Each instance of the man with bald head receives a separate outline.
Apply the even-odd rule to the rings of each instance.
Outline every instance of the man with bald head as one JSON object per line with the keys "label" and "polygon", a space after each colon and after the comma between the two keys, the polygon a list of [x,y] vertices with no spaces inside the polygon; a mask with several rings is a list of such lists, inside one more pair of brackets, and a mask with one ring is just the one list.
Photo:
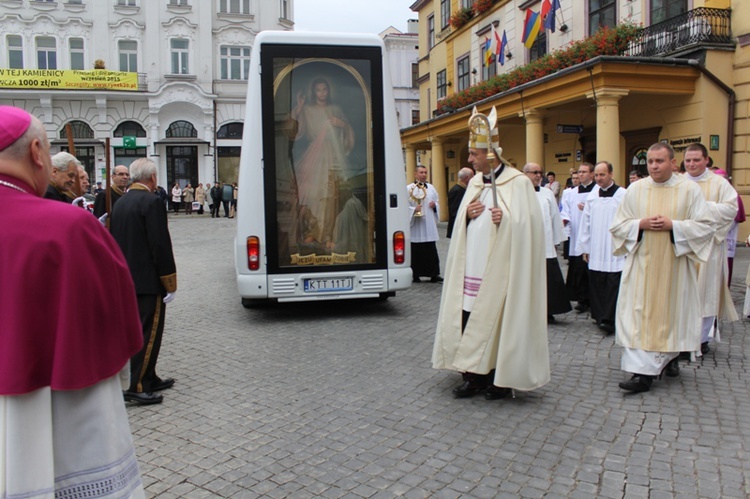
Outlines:
{"label": "man with bald head", "polygon": [[[20,108],[0,105],[0,225],[4,234],[0,241],[0,274],[3,280],[0,289],[0,316],[3,322],[0,332],[0,429],[11,438],[0,438],[0,497],[89,497],[92,490],[106,490],[114,497],[143,497],[143,490],[121,390],[120,373],[141,344],[135,289],[125,260],[117,244],[98,221],[83,211],[66,203],[51,203],[44,199],[53,169],[46,132],[41,122]],[[106,267],[107,273],[90,273],[91,261]],[[85,311],[71,305],[71,297],[86,307]],[[101,333],[106,322],[106,334]]]}
{"label": "man with bald head", "polygon": [[73,189],[78,173],[78,168],[81,164],[72,154],[65,152],[60,152],[51,157],[52,169],[49,184],[44,195],[45,198],[70,203],[72,199],[69,194]]}
{"label": "man with bald head", "polygon": [[130,177],[128,166],[118,165],[113,169],[111,178],[110,193],[110,207],[107,206],[106,195],[106,190],[97,195],[94,204],[94,214],[98,219],[106,213],[110,213],[117,201],[126,192]]}
{"label": "man with bald head", "polygon": [[457,175],[457,183],[448,191],[448,206],[449,216],[446,237],[450,238],[451,236],[457,212],[466,191],[466,187],[469,181],[474,176],[474,172],[471,168],[465,167],[460,169]]}
{"label": "man with bald head", "polygon": [[556,196],[552,189],[540,187],[544,173],[542,167],[535,163],[527,163],[523,168],[523,173],[529,177],[536,192],[536,196],[541,208],[545,237],[546,276],[547,282],[547,323],[556,323],[555,315],[566,313],[573,309],[569,300],[565,283],[557,256],[556,246],[568,239],[564,231]]}

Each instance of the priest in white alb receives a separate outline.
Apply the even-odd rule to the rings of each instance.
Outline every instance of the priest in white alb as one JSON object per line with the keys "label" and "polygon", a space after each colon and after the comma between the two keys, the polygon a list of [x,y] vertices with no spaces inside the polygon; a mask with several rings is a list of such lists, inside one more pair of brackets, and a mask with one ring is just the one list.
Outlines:
{"label": "priest in white alb", "polygon": [[701,292],[702,315],[701,334],[701,351],[704,355],[710,351],[709,340],[720,341],[716,318],[732,321],[739,320],[728,288],[728,270],[726,238],[732,226],[738,210],[737,193],[727,180],[708,169],[708,151],[701,143],[692,143],[684,152],[685,178],[697,183],[700,188],[712,214],[714,225],[713,242],[710,255],[707,261],[699,266],[699,288]]}
{"label": "priest in white alb", "polygon": [[698,186],[672,170],[676,163],[673,150],[668,144],[659,142],[652,145],[647,152],[647,164],[650,176],[633,184],[628,188],[611,225],[615,255],[626,256],[617,304],[616,342],[624,348],[621,363],[622,370],[634,374],[630,379],[619,384],[621,389],[631,392],[643,392],[651,389],[654,378],[662,373],[670,362],[676,362],[680,352],[694,352],[700,349],[701,306],[698,285],[698,263],[707,261],[712,248],[714,226],[711,213]]}
{"label": "priest in white alb", "polygon": [[612,236],[608,230],[626,191],[614,183],[613,176],[613,165],[606,161],[600,161],[594,167],[594,178],[598,188],[588,196],[585,203],[578,236],[578,248],[588,265],[591,309],[591,315],[601,329],[610,334],[615,333],[615,314],[621,275],[625,260],[624,256],[613,256]]}
{"label": "priest in white alb", "polygon": [[521,172],[499,161],[501,149],[491,136],[495,134],[496,113],[494,107],[488,118],[474,114],[470,119],[469,161],[478,173],[471,180],[458,211],[449,250],[432,359],[433,368],[462,372],[464,382],[453,389],[455,398],[466,398],[482,392],[487,400],[504,398],[511,394],[513,389],[527,391],[541,387],[550,380],[545,298],[546,294],[545,261],[545,241],[541,211],[531,183]]}
{"label": "priest in white alb", "polygon": [[444,281],[440,274],[440,266],[436,243],[439,239],[437,224],[439,217],[439,198],[437,192],[433,186],[427,182],[428,171],[424,165],[417,165],[415,173],[415,182],[407,186],[407,194],[409,198],[412,258],[411,256],[411,266],[413,274],[413,282],[421,282],[420,277],[429,277],[431,282],[436,283]]}
{"label": "priest in white alb", "polygon": [[541,165],[534,163],[528,163],[523,167],[523,171],[531,181],[541,208],[544,227],[545,237],[546,274],[547,288],[547,323],[556,323],[555,315],[566,313],[572,310],[563,276],[558,259],[556,246],[569,238],[564,231],[562,220],[555,195],[551,189],[541,188],[541,181],[544,174]]}

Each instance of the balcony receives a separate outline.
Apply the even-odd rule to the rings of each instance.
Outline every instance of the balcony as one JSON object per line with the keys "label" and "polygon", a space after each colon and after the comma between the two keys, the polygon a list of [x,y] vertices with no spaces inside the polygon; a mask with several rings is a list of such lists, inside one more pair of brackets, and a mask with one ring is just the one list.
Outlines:
{"label": "balcony", "polygon": [[675,53],[697,44],[703,44],[720,45],[732,47],[733,43],[731,31],[731,9],[705,8],[701,7],[656,24],[644,28],[638,38],[630,43],[627,55],[640,57],[661,56]]}

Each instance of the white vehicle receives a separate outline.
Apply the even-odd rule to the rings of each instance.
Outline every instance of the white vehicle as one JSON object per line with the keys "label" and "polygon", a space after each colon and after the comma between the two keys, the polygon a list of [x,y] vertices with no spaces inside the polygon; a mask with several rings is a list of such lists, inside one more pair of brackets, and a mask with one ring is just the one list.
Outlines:
{"label": "white vehicle", "polygon": [[266,31],[256,37],[251,56],[239,179],[235,254],[238,291],[245,307],[268,300],[281,302],[386,297],[411,286],[408,206],[403,158],[385,46],[377,35]]}

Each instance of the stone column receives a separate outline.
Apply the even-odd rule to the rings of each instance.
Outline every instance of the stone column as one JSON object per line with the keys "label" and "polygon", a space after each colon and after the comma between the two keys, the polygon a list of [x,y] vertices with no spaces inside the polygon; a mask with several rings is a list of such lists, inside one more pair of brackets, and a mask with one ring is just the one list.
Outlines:
{"label": "stone column", "polygon": [[[546,170],[544,151],[543,114],[539,111],[535,109],[530,109],[525,112],[525,117],[523,113],[519,113],[520,116],[525,118],[526,126],[526,157],[524,163],[528,163],[532,162],[540,165]],[[523,168],[523,164],[518,164],[519,169]]]}
{"label": "stone column", "polygon": [[445,153],[442,139],[437,138],[433,138],[431,142],[432,144],[431,150],[432,154],[432,169],[430,173],[430,181],[438,193],[440,209],[438,215],[439,219],[443,221],[448,219],[448,208],[446,180],[445,157]]}
{"label": "stone column", "polygon": [[410,144],[405,147],[406,181],[407,184],[413,182],[416,168],[416,148]]}
{"label": "stone column", "polygon": [[[597,119],[596,154],[597,160],[604,160],[612,162],[615,182],[619,185],[625,185],[625,177],[627,173],[623,167],[623,155],[620,145],[619,106],[619,100],[628,94],[628,90],[612,89],[603,89],[595,92],[597,111]],[[586,94],[587,98],[594,98],[594,92]]]}

